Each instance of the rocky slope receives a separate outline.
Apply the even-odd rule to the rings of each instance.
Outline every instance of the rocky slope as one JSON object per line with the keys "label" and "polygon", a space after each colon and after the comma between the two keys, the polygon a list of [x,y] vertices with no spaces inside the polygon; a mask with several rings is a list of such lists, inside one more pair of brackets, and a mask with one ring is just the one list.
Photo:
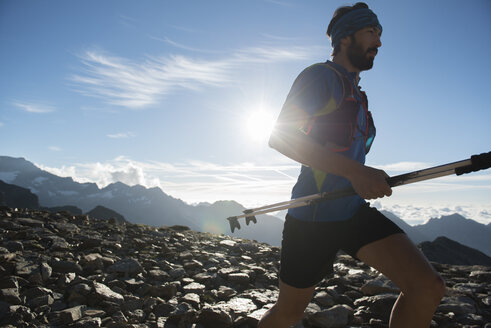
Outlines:
{"label": "rocky slope", "polygon": [[[180,226],[158,228],[113,220],[92,219],[85,215],[74,216],[65,212],[55,213],[40,211],[16,210],[0,207],[0,327],[75,327],[79,328],[102,327],[192,327],[197,328],[218,327],[256,327],[259,318],[276,301],[279,248],[248,240],[192,231]],[[302,321],[295,327],[386,327],[390,309],[397,296],[398,289],[377,272],[346,256],[340,255],[335,265],[334,275],[320,283]],[[434,263],[447,282],[447,293],[434,318],[433,327],[491,327],[491,268],[484,266],[453,266]]]}

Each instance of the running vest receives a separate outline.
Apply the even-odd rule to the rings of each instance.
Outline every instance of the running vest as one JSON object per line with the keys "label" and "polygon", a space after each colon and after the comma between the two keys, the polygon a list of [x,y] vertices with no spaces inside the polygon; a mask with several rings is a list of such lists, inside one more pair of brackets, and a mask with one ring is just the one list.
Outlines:
{"label": "running vest", "polygon": [[361,102],[356,99],[353,85],[346,76],[337,70],[331,62],[326,62],[330,69],[336,73],[342,82],[343,90],[343,99],[334,111],[326,115],[317,116],[313,115],[310,120],[303,128],[304,133],[308,135],[321,144],[336,152],[341,152],[350,149],[355,137],[356,131],[361,129],[358,124],[361,104],[363,108],[367,123],[364,131],[360,131],[365,140],[365,153],[368,153],[375,137],[376,131],[371,113],[368,109],[368,101],[365,92],[357,90],[362,100]]}

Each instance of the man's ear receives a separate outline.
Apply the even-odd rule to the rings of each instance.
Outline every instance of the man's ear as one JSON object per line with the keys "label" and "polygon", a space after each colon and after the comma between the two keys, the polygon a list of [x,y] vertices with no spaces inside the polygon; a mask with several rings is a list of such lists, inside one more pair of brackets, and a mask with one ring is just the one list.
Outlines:
{"label": "man's ear", "polygon": [[344,46],[345,50],[349,45],[350,47],[351,41],[352,43],[352,38],[349,36],[347,36],[343,38],[340,41],[340,45],[342,50]]}

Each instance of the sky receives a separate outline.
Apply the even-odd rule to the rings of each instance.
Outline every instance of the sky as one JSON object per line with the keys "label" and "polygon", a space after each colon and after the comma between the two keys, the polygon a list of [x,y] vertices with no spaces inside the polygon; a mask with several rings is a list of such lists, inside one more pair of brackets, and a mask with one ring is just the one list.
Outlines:
{"label": "sky", "polygon": [[[243,1],[138,1],[114,0],[54,1],[0,0],[0,155],[25,158],[43,169],[61,176],[70,176],[80,182],[95,182],[101,188],[119,180],[130,185],[158,186],[167,194],[191,204],[234,199],[248,208],[288,200],[299,171],[299,165],[267,146],[269,132],[297,75],[311,64],[330,59],[331,47],[325,31],[335,9],[351,2],[335,1],[255,0]],[[391,176],[446,163],[467,159],[472,155],[491,151],[491,112],[489,107],[491,38],[491,4],[490,0],[408,1],[375,0],[366,2],[377,15],[383,27],[382,42],[373,69],[362,73],[360,84],[367,93],[377,129],[377,137],[365,164],[385,170]],[[483,223],[491,223],[491,174],[490,170],[457,177],[451,176],[394,188],[393,196],[373,202],[378,208],[390,210],[411,224],[421,223],[432,217],[457,213]]]}

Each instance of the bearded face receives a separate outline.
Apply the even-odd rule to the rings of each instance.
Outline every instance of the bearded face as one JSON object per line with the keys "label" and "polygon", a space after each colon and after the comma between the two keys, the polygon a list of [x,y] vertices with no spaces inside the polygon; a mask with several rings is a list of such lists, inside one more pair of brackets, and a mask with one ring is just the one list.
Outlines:
{"label": "bearded face", "polygon": [[378,51],[377,48],[367,48],[365,49],[363,45],[357,41],[354,35],[350,36],[351,40],[351,44],[347,47],[347,56],[353,66],[362,71],[371,69],[373,66],[374,58]]}

